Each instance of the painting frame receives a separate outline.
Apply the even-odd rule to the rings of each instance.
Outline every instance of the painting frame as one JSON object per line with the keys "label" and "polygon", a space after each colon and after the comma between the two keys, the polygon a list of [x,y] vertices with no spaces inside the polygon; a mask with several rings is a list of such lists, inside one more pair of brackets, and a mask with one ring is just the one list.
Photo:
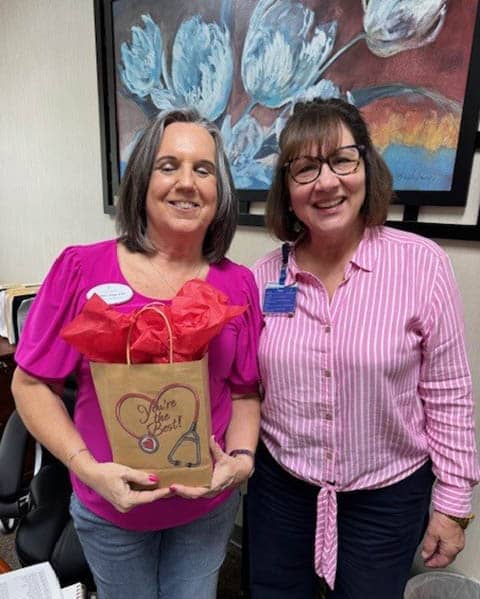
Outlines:
{"label": "painting frame", "polygon": [[[480,240],[480,208],[476,224],[446,224],[434,222],[420,222],[418,219],[420,206],[458,206],[463,204],[458,199],[467,196],[475,148],[480,151],[480,134],[477,130],[478,118],[480,106],[480,68],[474,64],[473,56],[480,55],[480,3],[478,1],[467,81],[463,106],[452,187],[450,191],[397,191],[397,203],[404,206],[402,221],[388,221],[392,226],[412,231],[428,237],[473,240]],[[112,6],[116,0],[93,0],[94,6],[98,89],[99,101],[100,136],[102,163],[103,209],[106,214],[115,214],[115,202],[120,183],[118,134],[117,127],[117,108],[115,98],[115,69]],[[263,214],[252,214],[249,209],[253,203],[263,202],[266,197],[266,190],[237,190],[239,201],[239,224],[252,227],[265,226]]]}

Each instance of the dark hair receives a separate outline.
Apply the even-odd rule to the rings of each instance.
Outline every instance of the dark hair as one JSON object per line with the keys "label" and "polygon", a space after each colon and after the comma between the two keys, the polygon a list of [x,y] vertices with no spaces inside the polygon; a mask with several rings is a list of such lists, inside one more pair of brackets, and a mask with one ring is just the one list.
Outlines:
{"label": "dark hair", "polygon": [[283,241],[295,241],[299,236],[301,225],[296,216],[290,209],[290,196],[284,166],[287,161],[301,154],[305,148],[314,145],[322,145],[327,153],[338,145],[341,125],[345,125],[351,132],[356,144],[364,146],[363,156],[366,175],[366,196],[361,211],[367,226],[382,225],[387,218],[388,208],[393,196],[392,177],[387,165],[372,144],[367,125],[359,110],[351,104],[339,99],[316,100],[297,103],[280,136],[279,143],[279,154],[276,165],[272,185],[268,194],[266,205],[266,223],[270,231]]}
{"label": "dark hair", "polygon": [[155,249],[146,235],[146,195],[155,159],[165,128],[169,125],[176,122],[195,124],[205,128],[214,140],[216,151],[217,186],[217,210],[213,221],[209,226],[203,243],[202,254],[211,263],[218,262],[224,257],[230,246],[235,231],[237,220],[238,206],[234,193],[234,187],[229,165],[219,129],[216,125],[201,117],[197,110],[189,108],[161,112],[145,128],[130,157],[121,183],[117,211],[116,224],[119,237],[129,250],[144,253],[153,253]]}

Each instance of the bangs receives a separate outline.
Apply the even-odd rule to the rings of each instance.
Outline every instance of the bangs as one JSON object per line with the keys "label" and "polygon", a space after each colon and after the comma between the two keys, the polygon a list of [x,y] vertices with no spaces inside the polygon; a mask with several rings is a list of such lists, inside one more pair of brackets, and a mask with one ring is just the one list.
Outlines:
{"label": "bangs", "polygon": [[285,135],[281,135],[280,140],[281,154],[280,152],[281,165],[289,161],[302,155],[314,155],[318,154],[327,155],[337,148],[340,142],[342,135],[342,127],[343,123],[341,119],[334,116],[330,119],[325,119],[325,116],[306,114],[299,117],[295,127],[290,127],[288,131],[284,130]]}

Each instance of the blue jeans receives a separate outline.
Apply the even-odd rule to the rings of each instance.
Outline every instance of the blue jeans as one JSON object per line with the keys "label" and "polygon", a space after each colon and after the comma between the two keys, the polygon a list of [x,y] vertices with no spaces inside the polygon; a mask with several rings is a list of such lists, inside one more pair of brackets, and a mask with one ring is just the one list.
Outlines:
{"label": "blue jeans", "polygon": [[73,494],[70,509],[79,538],[96,584],[99,599],[215,599],[219,572],[225,557],[229,538],[232,531],[240,499],[239,491],[235,491],[229,499],[204,516],[188,524],[158,531],[139,532],[121,529],[89,511]]}
{"label": "blue jeans", "polygon": [[[402,599],[415,551],[423,536],[428,519],[431,490],[434,479],[429,461],[407,478],[390,486],[373,490],[364,490],[338,493],[338,544],[337,571],[334,591],[327,590],[327,599]],[[278,465],[262,443],[257,450],[255,475],[249,481],[247,500],[251,599],[311,599],[317,596],[319,581],[314,570],[314,551],[317,495],[319,488],[293,477]]]}

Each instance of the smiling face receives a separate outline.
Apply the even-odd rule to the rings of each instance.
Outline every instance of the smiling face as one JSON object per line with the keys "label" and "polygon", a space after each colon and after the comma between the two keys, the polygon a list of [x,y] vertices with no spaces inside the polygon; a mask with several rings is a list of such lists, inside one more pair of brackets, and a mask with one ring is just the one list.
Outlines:
{"label": "smiling face", "polygon": [[[296,216],[304,225],[312,240],[326,238],[331,241],[340,240],[363,229],[363,219],[360,210],[365,199],[366,187],[365,165],[362,158],[356,171],[347,175],[338,175],[332,172],[327,164],[323,164],[320,175],[315,181],[305,184],[296,183],[288,174],[288,186],[292,210]],[[338,147],[348,146],[356,143],[350,130],[342,124],[339,130],[338,139],[333,147],[327,147],[311,146],[302,150],[299,154],[312,156],[329,155]]]}
{"label": "smiling face", "polygon": [[169,238],[187,235],[191,237],[192,243],[199,243],[201,247],[206,232],[216,213],[217,205],[217,183],[215,157],[216,151],[214,139],[206,129],[199,125],[189,123],[175,122],[166,127],[156,156],[148,187],[146,198],[147,233],[155,245]]}

